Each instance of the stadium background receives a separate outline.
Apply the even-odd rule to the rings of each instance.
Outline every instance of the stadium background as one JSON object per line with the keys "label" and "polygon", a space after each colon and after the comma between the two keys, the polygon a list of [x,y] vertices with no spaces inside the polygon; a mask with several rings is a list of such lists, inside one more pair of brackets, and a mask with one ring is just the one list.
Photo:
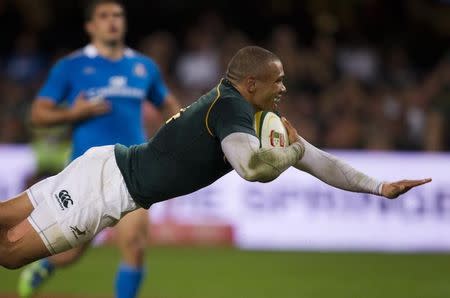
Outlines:
{"label": "stadium background", "polygon": [[[369,155],[379,150],[400,152],[413,151],[425,158],[432,151],[449,151],[449,130],[437,135],[430,125],[432,113],[439,113],[446,119],[450,119],[450,2],[443,0],[382,1],[370,0],[329,1],[325,0],[239,1],[166,1],[125,1],[129,21],[128,44],[154,58],[159,65],[171,89],[185,105],[213,86],[222,74],[231,55],[242,46],[255,43],[271,49],[281,57],[284,63],[288,91],[281,108],[306,139],[322,148],[362,151]],[[193,234],[197,236],[168,243],[165,234],[173,232],[174,224],[166,222],[153,228],[153,235],[160,235],[149,252],[149,278],[141,297],[397,297],[450,297],[448,254],[409,253],[405,254],[240,251],[229,247],[227,228],[196,234],[177,225],[179,235]],[[83,29],[83,1],[29,0],[2,0],[0,4],[1,41],[0,46],[0,146],[5,160],[12,149],[13,155],[31,148],[37,162],[30,161],[32,173],[20,179],[29,183],[56,170],[67,156],[69,129],[34,130],[28,124],[28,113],[30,104],[49,68],[59,58],[88,42]],[[91,251],[79,264],[56,277],[42,292],[73,295],[111,297],[113,275],[117,254],[114,248],[102,247]],[[18,272],[9,272],[0,268],[0,295],[13,293]],[[154,132],[162,121],[148,105],[145,110],[149,133]],[[0,178],[3,182],[10,176],[7,171]],[[19,166],[13,162],[12,169]]]}

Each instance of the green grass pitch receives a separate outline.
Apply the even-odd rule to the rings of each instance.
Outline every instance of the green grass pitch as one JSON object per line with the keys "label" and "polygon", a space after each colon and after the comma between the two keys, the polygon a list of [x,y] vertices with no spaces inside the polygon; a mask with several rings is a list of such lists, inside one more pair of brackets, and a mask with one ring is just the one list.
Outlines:
{"label": "green grass pitch", "polygon": [[[375,298],[450,298],[450,254],[390,254],[279,252],[265,252],[243,251],[225,248],[179,248],[151,247],[148,252],[146,263],[147,275],[140,297],[145,298]],[[93,296],[112,297],[114,275],[119,257],[118,250],[114,247],[91,248],[86,256],[74,266],[61,270],[41,291],[41,297],[46,297],[45,293],[59,293],[85,297]],[[19,270],[9,271],[2,268],[0,272],[0,294],[14,293]]]}

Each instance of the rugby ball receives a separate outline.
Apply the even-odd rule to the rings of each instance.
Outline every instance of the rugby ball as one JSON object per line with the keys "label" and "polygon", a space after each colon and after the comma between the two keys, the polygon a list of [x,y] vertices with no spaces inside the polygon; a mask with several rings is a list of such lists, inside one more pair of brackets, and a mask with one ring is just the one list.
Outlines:
{"label": "rugby ball", "polygon": [[260,141],[260,148],[286,147],[289,145],[289,141],[288,137],[287,132],[282,122],[280,117],[276,114],[272,112],[268,111],[260,111],[255,114],[254,121],[254,126],[256,134]]}

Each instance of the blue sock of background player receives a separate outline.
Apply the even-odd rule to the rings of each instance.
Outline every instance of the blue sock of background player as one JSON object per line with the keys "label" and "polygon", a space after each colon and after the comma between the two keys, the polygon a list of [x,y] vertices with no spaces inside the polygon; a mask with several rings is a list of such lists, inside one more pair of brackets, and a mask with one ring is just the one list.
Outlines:
{"label": "blue sock of background player", "polygon": [[128,265],[129,264],[122,263],[119,267],[116,274],[115,287],[116,298],[133,298],[137,297],[138,292],[144,276],[145,276],[145,271],[143,267],[136,267]]}

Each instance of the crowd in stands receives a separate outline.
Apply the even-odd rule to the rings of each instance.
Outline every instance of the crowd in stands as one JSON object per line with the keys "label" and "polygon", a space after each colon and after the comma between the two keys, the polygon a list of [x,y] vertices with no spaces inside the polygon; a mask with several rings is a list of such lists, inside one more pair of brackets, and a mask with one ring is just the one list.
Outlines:
{"label": "crowd in stands", "polygon": [[[256,44],[270,49],[280,57],[283,63],[286,76],[285,83],[288,90],[280,105],[280,112],[298,128],[299,133],[312,143],[322,148],[384,150],[450,150],[450,48],[442,47],[437,56],[417,62],[417,49],[410,49],[400,33],[384,41],[379,39],[375,42],[359,31],[347,32],[346,38],[341,38],[343,27],[337,16],[330,13],[317,14],[313,19],[313,35],[306,41],[296,26],[280,22],[273,24],[263,37],[256,38],[245,30],[225,23],[219,14],[208,12],[183,31],[182,35],[166,30],[154,30],[135,39],[131,46],[154,59],[159,66],[169,87],[184,105],[188,105],[204,92],[214,87],[223,76],[230,57],[240,48],[247,45]],[[41,48],[39,33],[28,30],[11,35],[13,45],[0,56],[0,143],[29,143],[37,136],[29,123],[29,109],[51,65],[61,57],[74,50],[56,46],[51,50]],[[143,116],[150,136],[158,128],[163,119],[148,105]]]}

